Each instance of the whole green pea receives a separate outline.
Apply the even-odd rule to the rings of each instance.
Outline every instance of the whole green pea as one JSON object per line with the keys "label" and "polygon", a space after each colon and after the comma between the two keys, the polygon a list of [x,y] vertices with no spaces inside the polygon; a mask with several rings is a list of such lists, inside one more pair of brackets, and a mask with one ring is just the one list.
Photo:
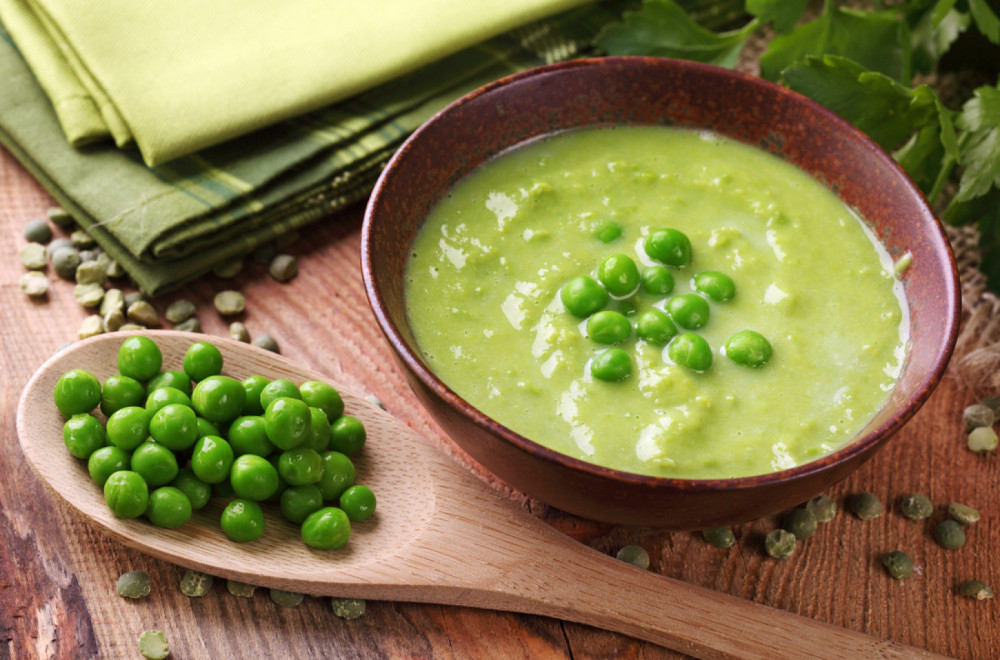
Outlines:
{"label": "whole green pea", "polygon": [[632,374],[632,363],[631,358],[627,352],[619,348],[610,348],[595,356],[592,360],[590,366],[591,375],[596,379],[607,382],[618,382],[624,380]]}
{"label": "whole green pea", "polygon": [[600,344],[616,344],[626,340],[631,333],[631,325],[628,319],[620,312],[608,310],[603,310],[591,315],[587,322],[587,334],[591,340]]}
{"label": "whole green pea", "polygon": [[136,406],[129,406],[116,411],[108,418],[106,426],[107,439],[113,445],[127,452],[131,452],[149,437],[149,426],[151,415],[146,409]]}
{"label": "whole green pea", "polygon": [[639,338],[655,346],[665,346],[678,331],[676,326],[667,314],[661,310],[654,308],[641,313],[636,322],[636,333]]}
{"label": "whole green pea", "polygon": [[276,379],[265,385],[260,394],[260,402],[265,411],[270,403],[278,398],[284,397],[302,400],[301,392],[294,382],[288,379]]}
{"label": "whole green pea", "polygon": [[312,449],[318,452],[323,452],[329,448],[331,435],[331,425],[325,412],[319,408],[314,407],[310,407],[310,431],[306,440],[302,446]]}
{"label": "whole green pea", "polygon": [[266,385],[270,382],[270,379],[260,375],[252,375],[241,382],[245,392],[245,402],[242,415],[263,415],[264,409],[261,403],[261,393]]}
{"label": "whole green pea", "polygon": [[708,323],[710,316],[710,310],[708,302],[698,294],[684,294],[671,298],[666,305],[666,309],[675,323],[684,328],[692,330],[702,328]]}
{"label": "whole green pea", "polygon": [[190,397],[192,390],[191,380],[186,373],[180,370],[165,370],[153,377],[147,384],[147,391],[150,392],[158,388],[165,387],[170,387],[183,392],[186,396]]}
{"label": "whole green pea", "polygon": [[773,355],[773,350],[769,341],[759,333],[751,330],[743,330],[732,335],[725,344],[725,354],[729,359],[738,364],[754,368],[767,364]]}
{"label": "whole green pea", "polygon": [[105,445],[106,441],[106,434],[105,429],[101,422],[91,415],[86,413],[82,413],[73,416],[64,423],[63,434],[64,443],[70,454],[77,458],[88,459],[93,452]]}
{"label": "whole green pea", "polygon": [[667,348],[667,352],[670,359],[677,364],[699,372],[705,371],[711,366],[713,359],[711,347],[706,340],[699,335],[690,332],[678,335],[670,342]]}
{"label": "whole green pea", "polygon": [[162,354],[155,342],[147,337],[138,335],[130,337],[124,341],[119,350],[118,357],[118,369],[121,374],[142,382],[147,382],[156,376],[160,371],[162,364]]}
{"label": "whole green pea", "polygon": [[190,467],[184,467],[179,470],[177,476],[171,481],[169,485],[183,492],[187,497],[193,510],[199,510],[205,507],[208,503],[212,494],[211,486],[198,478]]}
{"label": "whole green pea", "polygon": [[148,440],[138,446],[132,454],[130,464],[131,470],[141,475],[147,484],[151,487],[156,487],[166,485],[176,477],[179,469],[176,457],[170,449],[152,440]]}
{"label": "whole green pea", "polygon": [[325,501],[336,501],[345,490],[352,485],[356,476],[356,469],[348,456],[336,451],[328,451],[321,454],[323,461],[323,472],[321,478],[316,484],[319,488]]}
{"label": "whole green pea", "polygon": [[607,291],[612,295],[619,297],[626,297],[635,291],[639,284],[640,278],[638,267],[632,258],[624,254],[614,254],[603,259],[598,268],[598,279]]}
{"label": "whole green pea", "polygon": [[245,390],[241,382],[227,376],[217,375],[209,375],[200,381],[195,387],[191,397],[192,405],[199,415],[212,422],[219,424],[229,424],[243,413],[246,394]]}
{"label": "whole green pea", "polygon": [[673,291],[675,284],[674,279],[669,270],[662,266],[658,265],[654,265],[644,268],[641,274],[641,282],[643,291],[654,296],[664,296],[669,294]]}
{"label": "whole green pea", "polygon": [[319,549],[332,549],[343,546],[349,539],[351,530],[349,518],[343,510],[336,507],[325,507],[310,514],[302,523],[301,532],[302,539],[308,546]]}
{"label": "whole green pea", "polygon": [[647,237],[644,243],[644,250],[649,257],[662,263],[677,267],[685,266],[690,262],[692,255],[692,247],[689,238],[681,231],[671,228],[663,228],[655,231]]}
{"label": "whole green pea", "polygon": [[363,521],[368,519],[374,514],[376,506],[376,499],[374,493],[369,487],[362,485],[355,485],[350,487],[342,493],[339,499],[340,508],[345,512],[352,521]]}
{"label": "whole green pea", "polygon": [[342,416],[331,424],[330,433],[330,448],[349,456],[358,452],[364,447],[367,437],[366,429],[363,424],[358,418],[351,416]]}
{"label": "whole green pea", "polygon": [[192,408],[179,404],[169,404],[157,410],[150,419],[149,426],[150,436],[160,444],[173,451],[181,451],[190,448],[196,441],[198,436],[197,415]]}
{"label": "whole green pea", "polygon": [[292,486],[297,486],[313,484],[320,480],[323,470],[323,463],[322,458],[318,452],[312,449],[299,447],[295,449],[285,451],[280,454],[278,466],[278,473],[283,480]]}
{"label": "whole green pea", "polygon": [[320,409],[325,413],[328,421],[332,423],[344,413],[344,403],[339,393],[333,386],[321,381],[312,380],[304,382],[298,387],[303,401],[311,407]]}
{"label": "whole green pea", "polygon": [[279,488],[279,473],[275,468],[266,458],[251,454],[244,454],[233,461],[230,473],[230,481],[234,491],[238,497],[256,501],[268,500]]}
{"label": "whole green pea", "polygon": [[135,518],[145,513],[148,503],[148,487],[142,476],[134,471],[126,470],[121,470],[110,475],[105,482],[103,488],[105,500],[113,514],[117,517],[125,519]]}
{"label": "whole green pea", "polygon": [[255,502],[240,497],[231,501],[222,512],[220,519],[220,525],[227,536],[232,540],[239,542],[249,542],[259,539],[263,534],[265,527],[265,519],[261,507]]}
{"label": "whole green pea", "polygon": [[145,405],[146,410],[152,415],[164,406],[172,404],[178,404],[190,407],[192,406],[190,397],[181,390],[170,386],[161,386],[155,389],[150,390],[146,398]]}
{"label": "whole green pea", "polygon": [[252,454],[266,457],[274,450],[274,446],[268,438],[266,431],[264,417],[259,415],[251,415],[249,416],[242,416],[233,421],[229,428],[228,440],[233,449],[235,455]]}
{"label": "whole green pea", "polygon": [[146,392],[143,384],[132,378],[118,374],[113,374],[106,379],[103,385],[100,406],[101,411],[105,416],[109,416],[120,408],[143,405],[146,397]]}
{"label": "whole green pea", "polygon": [[228,442],[219,436],[205,436],[196,441],[191,458],[191,468],[196,476],[202,481],[209,484],[216,484],[226,481],[230,474],[230,470],[234,460],[234,452]]}
{"label": "whole green pea", "polygon": [[98,485],[102,487],[110,475],[121,470],[128,470],[130,465],[130,454],[115,446],[105,446],[93,451],[88,460],[88,472],[92,480]]}
{"label": "whole green pea", "polygon": [[621,225],[614,221],[607,221],[597,228],[594,234],[597,239],[603,243],[609,243],[615,240],[621,236],[623,231]]}
{"label": "whole green pea", "polygon": [[207,377],[220,374],[223,366],[223,358],[218,348],[209,342],[194,342],[187,350],[183,359],[183,369],[190,379],[196,382],[202,381]]}
{"label": "whole green pea", "polygon": [[695,275],[693,282],[694,288],[707,296],[715,302],[725,302],[730,300],[735,296],[736,290],[733,280],[727,275],[718,271],[704,271]]}
{"label": "whole green pea", "polygon": [[266,431],[269,439],[277,447],[283,450],[293,449],[304,444],[311,429],[311,413],[308,405],[299,399],[287,397],[281,397],[271,402],[267,407],[264,414]]}
{"label": "whole green pea", "polygon": [[53,394],[55,405],[64,418],[68,419],[77,414],[88,413],[100,404],[101,396],[101,385],[97,378],[87,370],[81,369],[73,369],[61,375],[54,389]]}
{"label": "whole green pea", "polygon": [[148,519],[156,526],[171,529],[178,527],[188,521],[192,514],[192,504],[186,495],[177,488],[169,486],[163,486],[154,490],[150,494],[146,514]]}
{"label": "whole green pea", "polygon": [[562,288],[560,292],[560,298],[564,306],[570,313],[579,318],[585,318],[602,309],[608,302],[610,297],[607,290],[598,282],[589,276],[578,276],[568,281]]}
{"label": "whole green pea", "polygon": [[323,497],[319,487],[314,484],[291,486],[283,491],[280,497],[280,507],[283,517],[294,523],[301,523],[307,516],[323,507]]}

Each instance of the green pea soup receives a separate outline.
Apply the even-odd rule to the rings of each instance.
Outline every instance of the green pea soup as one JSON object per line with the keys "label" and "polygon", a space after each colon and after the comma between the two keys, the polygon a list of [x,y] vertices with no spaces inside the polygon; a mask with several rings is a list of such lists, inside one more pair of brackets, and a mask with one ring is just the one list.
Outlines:
{"label": "green pea soup", "polygon": [[[793,467],[837,450],[851,440],[885,403],[901,372],[908,346],[908,311],[891,259],[864,223],[832,193],[800,169],[767,152],[709,133],[662,127],[615,127],[568,131],[517,147],[484,164],[464,178],[433,209],[416,238],[406,276],[407,311],[423,357],[438,376],[469,403],[516,432],[557,451],[593,463],[640,474],[695,479],[747,476]],[[643,249],[646,237],[664,227],[679,230],[690,239],[692,258],[682,267],[666,266],[676,283],[670,293],[651,293],[639,285],[634,292],[610,296],[603,309],[623,313],[633,326],[627,338],[613,345],[630,355],[632,373],[616,383],[594,378],[589,365],[609,347],[588,335],[588,319],[571,315],[560,298],[561,287],[578,276],[597,278],[602,260],[619,253],[634,259],[640,271],[658,264]],[[710,316],[695,332],[712,348],[712,364],[700,372],[671,361],[668,346],[639,339],[635,322],[648,309],[669,310],[671,298],[696,292],[695,275],[711,270],[730,277],[736,289],[730,300],[707,299]],[[726,339],[747,329],[763,335],[774,349],[768,362],[756,368],[737,363],[725,355]]]}

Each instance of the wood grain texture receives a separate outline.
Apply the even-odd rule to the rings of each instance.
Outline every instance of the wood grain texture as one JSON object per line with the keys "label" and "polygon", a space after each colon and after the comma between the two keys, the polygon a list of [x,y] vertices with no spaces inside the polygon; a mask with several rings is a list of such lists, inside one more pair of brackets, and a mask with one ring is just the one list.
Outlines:
{"label": "wood grain texture", "polygon": [[[24,222],[42,213],[51,201],[6,153],[0,153],[0,328],[2,334],[0,443],[0,658],[133,657],[137,636],[148,627],[164,630],[178,658],[249,656],[301,658],[327,657],[524,658],[681,657],[654,644],[550,618],[461,607],[372,601],[364,618],[349,623],[333,616],[325,599],[309,598],[297,609],[282,609],[269,601],[263,589],[249,600],[232,597],[220,582],[205,598],[190,600],[175,589],[184,570],[131,549],[85,523],[47,493],[26,463],[14,433],[16,400],[31,374],[65,341],[73,338],[86,312],[73,302],[71,285],[54,277],[47,302],[33,303],[17,290],[22,269],[16,258]],[[911,492],[925,492],[938,507],[930,522],[913,523],[894,511],[867,523],[842,512],[783,562],[768,559],[761,551],[762,536],[780,522],[776,515],[736,528],[739,544],[728,551],[709,547],[698,534],[615,527],[574,518],[513,492],[476,470],[487,486],[560,531],[609,555],[633,541],[650,550],[653,572],[837,626],[958,658],[992,658],[1000,640],[999,601],[971,601],[954,595],[955,584],[974,577],[1000,587],[995,553],[1000,541],[1000,456],[974,456],[965,450],[960,414],[975,395],[946,380],[922,411],[876,458],[830,492],[841,503],[851,493],[870,490],[891,504]],[[199,317],[208,334],[226,335],[226,322],[211,309],[211,297],[222,288],[240,288],[250,300],[244,319],[253,334],[268,332],[280,341],[284,355],[348,385],[358,393],[377,395],[393,414],[459,462],[468,460],[441,435],[407,388],[369,313],[357,266],[360,208],[330,220],[290,250],[302,258],[299,276],[286,286],[275,283],[254,263],[234,282],[209,277],[156,303],[161,311],[174,299],[185,296],[199,304]],[[960,551],[944,551],[930,540],[930,531],[952,499],[978,507],[983,515]],[[113,592],[118,574],[137,568],[146,569],[153,578],[154,594],[143,602],[126,602]],[[897,547],[913,555],[918,572],[898,583],[884,574],[879,557]]]}

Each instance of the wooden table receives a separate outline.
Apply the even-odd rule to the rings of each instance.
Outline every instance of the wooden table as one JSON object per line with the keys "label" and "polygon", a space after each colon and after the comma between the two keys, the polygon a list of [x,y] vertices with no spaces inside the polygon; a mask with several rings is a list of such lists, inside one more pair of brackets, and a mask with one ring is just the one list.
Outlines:
{"label": "wooden table", "polygon": [[[18,288],[23,225],[53,203],[8,153],[0,151],[0,327],[2,334],[0,437],[0,658],[137,658],[136,639],[146,628],[164,630],[176,658],[272,658],[381,657],[430,658],[676,658],[677,653],[615,634],[542,617],[423,604],[370,602],[363,618],[349,622],[332,615],[328,598],[308,598],[294,610],[278,607],[260,590],[250,600],[232,597],[219,580],[208,596],[191,600],[176,589],[184,570],[122,546],[78,519],[50,496],[26,464],[15,434],[15,411],[20,392],[34,370],[65,341],[74,339],[86,311],[73,301],[72,286],[53,275],[47,301],[30,301]],[[919,414],[872,461],[829,493],[842,504],[851,493],[874,491],[892,511],[867,523],[843,511],[798,548],[794,556],[779,562],[762,553],[762,537],[781,520],[774,515],[734,529],[739,543],[728,551],[711,547],[696,533],[624,528],[578,519],[492,484],[559,530],[608,554],[628,543],[639,543],[651,553],[651,571],[812,618],[958,658],[991,658],[1000,652],[1000,601],[975,601],[955,595],[956,584],[975,577],[1000,590],[1000,455],[978,456],[966,451],[960,411],[976,397],[954,380],[946,380]],[[278,284],[253,263],[234,282],[208,276],[183,291],[156,301],[161,313],[170,301],[184,296],[196,302],[205,333],[227,336],[227,325],[210,305],[215,292],[236,286],[248,296],[245,322],[253,335],[266,332],[278,338],[283,354],[383,400],[389,411],[463,461],[468,460],[444,438],[406,386],[369,311],[358,266],[361,207],[331,218],[290,250],[301,258],[299,275],[289,284]],[[942,550],[929,534],[951,500],[979,508],[983,519],[968,531],[968,544],[958,551]],[[115,594],[115,581],[122,572],[144,569],[152,576],[153,594],[142,602],[127,601]],[[898,514],[898,499],[916,491],[927,494],[938,508],[929,522],[911,522]],[[891,579],[881,565],[881,555],[896,548],[907,551],[915,561],[915,574],[904,582]],[[724,621],[705,621],[706,626],[730,624]]]}

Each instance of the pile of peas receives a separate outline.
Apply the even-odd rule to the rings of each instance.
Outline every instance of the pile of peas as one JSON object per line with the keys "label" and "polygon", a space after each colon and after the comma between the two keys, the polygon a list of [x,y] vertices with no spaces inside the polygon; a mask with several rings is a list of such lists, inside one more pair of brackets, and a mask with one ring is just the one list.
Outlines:
{"label": "pile of peas", "polygon": [[[586,319],[587,334],[592,341],[602,345],[616,345],[626,341],[634,330],[638,338],[654,346],[666,346],[667,357],[675,363],[698,372],[705,372],[712,365],[713,353],[708,341],[694,331],[702,328],[708,323],[711,311],[709,301],[725,303],[736,295],[735,284],[729,276],[717,271],[705,271],[695,274],[692,281],[695,292],[668,297],[674,290],[674,278],[668,267],[679,269],[689,264],[692,257],[692,246],[688,237],[678,229],[664,228],[653,232],[644,240],[644,252],[658,263],[640,270],[632,258],[624,254],[611,254],[599,264],[595,278],[585,275],[572,278],[561,289],[560,298],[567,311],[578,318]],[[749,367],[761,367],[771,359],[773,350],[768,340],[754,330],[742,330],[732,335],[723,346],[723,354],[735,363]],[[623,348],[613,346],[596,355],[589,366],[593,377],[608,382],[624,381],[632,374],[632,358]],[[663,309],[655,307],[640,314],[633,323],[623,312],[604,309],[612,298],[624,300],[641,291],[648,295],[664,297]],[[597,238],[606,244],[620,236],[620,228],[610,223],[598,231]]]}
{"label": "pile of peas", "polygon": [[[369,487],[354,484],[356,472],[350,457],[360,451],[366,442],[366,429],[359,419],[344,414],[344,402],[335,388],[321,381],[295,382],[255,375],[241,381],[222,375],[223,358],[218,348],[207,342],[192,343],[184,357],[182,370],[162,370],[162,352],[149,337],[135,336],[125,339],[118,353],[118,371],[101,385],[93,373],[77,368],[62,375],[54,388],[55,405],[66,420],[62,438],[71,455],[86,461],[91,479],[103,488],[105,500],[115,516],[128,519],[145,515],[153,525],[173,529],[189,521],[193,510],[204,509],[213,494],[229,500],[219,521],[228,538],[243,543],[261,538],[266,523],[260,502],[277,502],[283,517],[301,526],[302,540],[311,547],[328,550],[347,543],[353,522],[367,520],[375,511],[375,496]],[[104,424],[91,413],[98,407],[108,421]]]}

